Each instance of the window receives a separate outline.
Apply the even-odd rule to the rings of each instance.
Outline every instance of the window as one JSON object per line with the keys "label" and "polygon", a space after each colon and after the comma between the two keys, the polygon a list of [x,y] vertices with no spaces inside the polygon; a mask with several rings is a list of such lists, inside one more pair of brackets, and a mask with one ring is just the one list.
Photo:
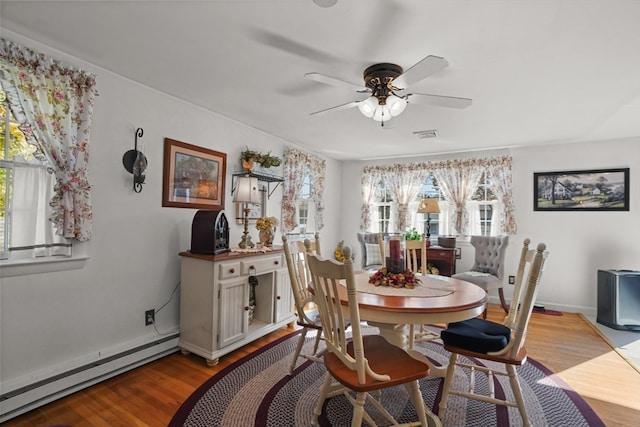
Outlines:
{"label": "window", "polygon": [[385,184],[384,180],[380,180],[375,192],[372,213],[373,218],[371,224],[373,228],[371,232],[380,232],[384,233],[393,231],[393,214],[395,211],[393,200]]}
{"label": "window", "polygon": [[284,176],[290,177],[283,182],[282,215],[282,228],[283,232],[292,234],[317,232],[323,228],[323,198],[325,179],[326,162],[314,155],[302,152],[294,148],[287,147],[284,154]]}
{"label": "window", "polygon": [[[0,72],[3,107],[1,134],[5,143],[0,148],[3,158],[2,171],[4,182],[2,212],[2,249],[9,252],[7,260],[1,260],[0,277],[80,268],[87,257],[76,253],[71,256],[72,242],[57,235],[57,231],[76,242],[90,241],[92,230],[92,212],[87,169],[92,112],[97,91],[95,75],[74,68],[4,38],[0,38]],[[12,152],[13,133],[8,105],[22,129],[27,130],[27,124],[34,134],[26,133],[27,149],[30,144],[37,145],[33,159],[25,159]]]}
{"label": "window", "polygon": [[[410,208],[411,212],[417,211],[417,207],[420,200],[424,198],[433,198],[438,199],[440,205],[442,205],[443,201],[437,181],[433,174],[429,174],[422,188],[418,197],[415,201],[415,208],[412,204]],[[440,225],[441,219],[440,221],[441,213],[433,213],[429,215],[429,228],[431,237],[440,235],[441,226]],[[417,218],[417,221],[412,221],[412,224],[419,232],[424,233],[426,229],[426,214],[416,214]],[[420,226],[414,225],[417,222],[422,222]]]}
{"label": "window", "polygon": [[72,243],[55,235],[52,224],[48,219],[50,212],[48,204],[53,190],[54,180],[53,174],[48,172],[45,163],[35,157],[36,147],[27,143],[26,139],[9,108],[4,91],[0,90],[0,258],[9,262],[38,258],[42,259],[56,255],[70,256]]}
{"label": "window", "polygon": [[492,190],[490,182],[487,177],[488,173],[485,169],[482,175],[478,186],[472,198],[472,202],[468,203],[468,209],[470,213],[470,234],[488,236],[498,234],[494,227],[494,219],[499,218],[496,214],[497,206],[497,198]]}
{"label": "window", "polygon": [[[469,235],[497,235],[500,231],[496,223],[499,217],[500,206],[495,194],[492,190],[487,170],[484,170],[477,188],[471,200],[467,202],[466,207],[469,217]],[[437,180],[433,174],[429,174],[415,200],[409,206],[409,210],[412,214],[409,228],[415,228],[418,232],[423,233],[425,229],[426,215],[417,213],[419,201],[424,198],[438,198],[441,211],[440,213],[430,214],[430,236],[435,236],[452,234],[451,213],[455,212],[454,206],[445,201],[442,195]],[[391,232],[396,231],[393,219],[397,208],[382,178],[376,188],[372,209],[372,218],[370,232]]]}
{"label": "window", "polygon": [[0,259],[8,259],[11,235],[11,226],[13,214],[12,210],[13,186],[15,178],[14,172],[17,167],[33,167],[35,147],[27,144],[24,134],[20,130],[8,106],[4,91],[0,88],[0,213]]}
{"label": "window", "polygon": [[312,231],[309,227],[313,225],[310,222],[311,219],[309,214],[311,205],[310,201],[311,197],[311,184],[310,171],[307,169],[304,175],[300,196],[298,200],[297,217],[298,215],[297,221],[300,234],[305,234],[308,229]]}

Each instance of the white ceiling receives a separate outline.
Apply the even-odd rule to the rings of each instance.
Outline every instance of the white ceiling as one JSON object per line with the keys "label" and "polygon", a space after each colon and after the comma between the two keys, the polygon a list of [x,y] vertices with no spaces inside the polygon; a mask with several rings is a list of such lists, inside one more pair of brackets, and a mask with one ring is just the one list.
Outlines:
{"label": "white ceiling", "polygon": [[[488,0],[339,0],[333,8],[321,8],[309,0],[129,1],[0,1],[0,26],[139,82],[335,159],[365,159],[640,136],[640,0],[542,0],[538,1]],[[309,113],[366,97],[347,88],[324,85],[304,79],[305,73],[318,72],[362,85],[362,70],[377,62],[393,62],[407,69],[428,55],[443,56],[451,65],[411,87],[412,92],[473,98],[472,106],[460,110],[411,103],[393,125],[384,127],[363,115],[355,108],[313,117]],[[418,140],[412,132],[437,129],[439,138]]]}

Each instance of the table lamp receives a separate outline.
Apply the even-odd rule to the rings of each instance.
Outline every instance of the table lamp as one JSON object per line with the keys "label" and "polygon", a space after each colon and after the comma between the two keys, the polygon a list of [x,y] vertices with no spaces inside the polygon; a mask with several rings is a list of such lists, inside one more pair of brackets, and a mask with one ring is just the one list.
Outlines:
{"label": "table lamp", "polygon": [[426,235],[426,245],[430,247],[430,213],[439,213],[440,211],[439,207],[438,200],[434,198],[425,198],[421,200],[417,212],[418,213],[426,214],[424,230],[424,234]]}
{"label": "table lamp", "polygon": [[242,238],[238,246],[242,249],[252,248],[256,245],[251,240],[248,230],[248,217],[250,209],[248,204],[260,204],[260,195],[258,183],[258,179],[249,177],[239,177],[237,183],[234,193],[233,202],[240,203],[244,203],[244,214],[243,218],[244,222],[244,229]]}

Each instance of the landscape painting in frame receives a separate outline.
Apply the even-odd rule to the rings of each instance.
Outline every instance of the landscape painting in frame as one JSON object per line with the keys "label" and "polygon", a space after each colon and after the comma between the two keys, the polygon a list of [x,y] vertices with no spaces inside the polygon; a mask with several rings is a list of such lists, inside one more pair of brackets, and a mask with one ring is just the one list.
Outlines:
{"label": "landscape painting in frame", "polygon": [[629,168],[621,168],[617,169],[611,169],[534,173],[534,211],[567,211],[571,210],[594,211],[629,211]]}
{"label": "landscape painting in frame", "polygon": [[224,209],[225,182],[226,170],[226,154],[171,139],[165,137],[164,144],[163,190],[162,207],[178,207],[199,209],[218,210]]}

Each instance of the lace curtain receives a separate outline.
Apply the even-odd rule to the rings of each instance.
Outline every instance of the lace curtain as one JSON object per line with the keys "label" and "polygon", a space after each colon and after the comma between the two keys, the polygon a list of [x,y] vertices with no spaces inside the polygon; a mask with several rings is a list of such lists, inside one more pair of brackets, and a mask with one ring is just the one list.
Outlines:
{"label": "lace curtain", "polygon": [[310,198],[313,205],[314,222],[316,231],[323,228],[323,212],[324,208],[323,201],[323,197],[325,181],[326,162],[318,157],[293,148],[286,148],[284,155],[284,170],[285,180],[283,186],[282,215],[283,231],[288,232],[299,226],[296,222],[296,212],[305,174],[309,172],[312,185]]}
{"label": "lace curtain", "polygon": [[468,234],[469,214],[466,208],[466,202],[470,200],[479,183],[483,170],[477,159],[470,159],[468,160],[451,160],[442,162],[434,168],[433,173],[439,184],[441,193],[445,200],[455,206],[455,214],[453,222],[454,228],[459,235]]}
{"label": "lace curtain", "polygon": [[362,206],[361,213],[361,230],[368,230],[371,224],[371,205],[375,196],[375,192],[381,176],[378,169],[370,167],[365,167],[361,179]]}
{"label": "lace curtain", "polygon": [[49,167],[54,171],[56,183],[54,189],[54,194],[49,203],[52,209],[51,218],[57,235],[82,241],[90,240],[92,232],[92,211],[87,170],[89,151],[89,139],[94,100],[97,95],[95,76],[80,70],[70,68],[55,60],[5,39],[0,39],[0,82],[5,93],[10,107],[29,143],[36,144],[40,155],[45,157]]}
{"label": "lace curtain", "polygon": [[413,164],[407,164],[403,165],[396,165],[383,173],[392,197],[397,203],[398,208],[396,212],[397,218],[396,222],[398,230],[405,230],[410,222],[410,213],[408,208],[409,204],[416,198],[427,176],[428,172],[417,165]]}
{"label": "lace curtain", "polygon": [[512,194],[513,185],[512,180],[512,159],[509,155],[497,158],[488,159],[488,179],[497,198],[501,202],[500,219],[500,229],[507,234],[513,234],[517,233],[517,227],[515,219],[515,211]]}
{"label": "lace curtain", "polygon": [[10,250],[20,259],[58,255],[71,256],[71,243],[66,239],[60,236],[56,236],[50,221],[51,211],[48,201],[52,198],[55,178],[38,160],[31,161],[16,161],[13,173],[14,178],[13,193],[11,201],[11,206],[13,214],[11,218],[11,237]]}

